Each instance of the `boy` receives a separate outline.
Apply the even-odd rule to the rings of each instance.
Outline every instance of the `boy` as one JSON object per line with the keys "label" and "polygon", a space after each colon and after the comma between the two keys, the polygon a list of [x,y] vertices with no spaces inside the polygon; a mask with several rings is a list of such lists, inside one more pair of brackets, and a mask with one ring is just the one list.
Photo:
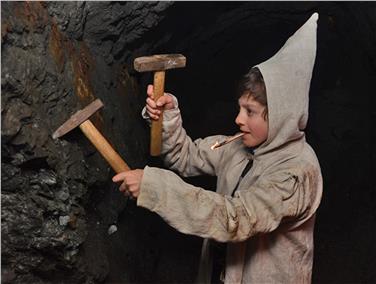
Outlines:
{"label": "boy", "polygon": [[211,146],[217,141],[223,140],[225,136],[214,136],[193,141],[185,134],[176,98],[167,94],[163,96],[155,103],[152,99],[152,86],[148,86],[148,96],[146,110],[151,119],[156,119],[159,114],[157,106],[163,106],[165,110],[163,125],[163,156],[167,166],[185,176],[208,174],[217,176],[217,192],[212,192],[188,184],[171,171],[149,167],[115,175],[113,182],[122,182],[120,190],[137,198],[137,204],[159,214],[172,226],[181,232],[206,238],[203,245],[198,282],[210,283],[213,263],[209,239],[226,244],[226,264],[224,274],[224,283],[310,283],[313,258],[313,234],[315,214],[320,202],[322,193],[322,180],[320,167],[314,152],[306,142],[304,131],[308,117],[308,100],[309,88],[316,51],[316,32],[318,16],[316,12],[286,43],[275,56],[251,69],[245,78],[238,102],[240,109],[235,121],[243,135],[240,139],[213,150]]}

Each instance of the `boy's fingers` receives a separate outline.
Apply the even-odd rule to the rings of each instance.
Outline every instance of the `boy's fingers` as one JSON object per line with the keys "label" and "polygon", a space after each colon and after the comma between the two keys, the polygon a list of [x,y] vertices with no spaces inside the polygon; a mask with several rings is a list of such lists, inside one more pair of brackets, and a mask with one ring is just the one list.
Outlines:
{"label": "boy's fingers", "polygon": [[151,107],[147,105],[146,108],[148,113],[151,114],[156,115],[160,114],[160,110],[159,110],[155,108],[151,108]]}
{"label": "boy's fingers", "polygon": [[122,192],[127,191],[127,186],[125,182],[124,182],[120,185],[119,190],[120,191]]}
{"label": "boy's fingers", "polygon": [[153,96],[153,85],[149,84],[147,88],[147,95],[152,98]]}
{"label": "boy's fingers", "polygon": [[156,103],[155,102],[152,98],[148,97],[147,96],[146,103],[152,107],[156,107]]}
{"label": "boy's fingers", "polygon": [[123,181],[125,177],[125,173],[120,173],[116,175],[112,178],[112,181],[115,182]]}
{"label": "boy's fingers", "polygon": [[172,96],[168,94],[165,93],[162,97],[159,98],[156,104],[159,107],[164,107],[165,109],[169,109],[173,108],[174,105]]}
{"label": "boy's fingers", "polygon": [[156,103],[156,104],[158,107],[162,107],[163,106],[169,102],[169,96],[165,95],[164,95],[160,97]]}
{"label": "boy's fingers", "polygon": [[149,113],[150,118],[154,120],[158,120],[159,118],[159,116],[157,115],[151,114]]}

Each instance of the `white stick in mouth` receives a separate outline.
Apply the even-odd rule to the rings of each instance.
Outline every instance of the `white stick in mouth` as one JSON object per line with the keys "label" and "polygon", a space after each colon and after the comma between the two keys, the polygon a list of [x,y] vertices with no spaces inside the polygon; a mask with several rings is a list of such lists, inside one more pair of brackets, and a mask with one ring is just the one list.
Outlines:
{"label": "white stick in mouth", "polygon": [[240,138],[244,135],[246,134],[244,133],[239,133],[235,135],[228,138],[221,142],[216,141],[215,144],[214,143],[211,147],[211,150],[213,150],[224,145],[229,143]]}

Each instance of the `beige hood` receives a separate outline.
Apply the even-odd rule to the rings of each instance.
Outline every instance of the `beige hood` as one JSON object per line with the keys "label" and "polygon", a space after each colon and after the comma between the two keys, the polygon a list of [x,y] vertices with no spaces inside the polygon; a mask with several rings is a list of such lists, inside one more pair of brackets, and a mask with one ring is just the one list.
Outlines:
{"label": "beige hood", "polygon": [[255,158],[271,153],[275,150],[283,148],[289,144],[299,141],[304,140],[304,130],[306,126],[308,118],[308,108],[310,83],[316,55],[316,35],[318,14],[314,13],[306,23],[287,40],[285,44],[272,58],[256,66],[261,70],[266,86],[268,106],[269,128],[268,139],[255,152]]}

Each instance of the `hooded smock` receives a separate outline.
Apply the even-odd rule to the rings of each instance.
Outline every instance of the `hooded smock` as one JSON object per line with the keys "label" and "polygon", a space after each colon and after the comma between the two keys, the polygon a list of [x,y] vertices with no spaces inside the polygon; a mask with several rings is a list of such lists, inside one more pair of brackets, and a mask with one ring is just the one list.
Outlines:
{"label": "hooded smock", "polygon": [[[316,12],[285,44],[273,57],[257,66],[263,75],[267,93],[269,128],[267,140],[254,150],[253,155],[239,140],[211,151],[212,144],[227,137],[218,135],[192,141],[182,126],[182,121],[176,98],[174,109],[165,111],[163,123],[163,143],[162,152],[166,165],[183,176],[212,175],[217,177],[217,187],[215,192],[188,184],[172,171],[145,166],[144,172],[137,204],[158,214],[169,224],[180,232],[205,238],[202,250],[198,279],[199,283],[210,283],[212,261],[208,239],[227,243],[225,275],[225,283],[310,283],[313,259],[313,237],[315,214],[322,196],[322,178],[319,163],[313,150],[306,142],[304,131],[308,117],[308,107],[309,89],[316,53],[316,34],[318,15]],[[240,180],[241,172],[251,159],[254,163],[248,173]],[[237,190],[232,193],[238,183]]]}

